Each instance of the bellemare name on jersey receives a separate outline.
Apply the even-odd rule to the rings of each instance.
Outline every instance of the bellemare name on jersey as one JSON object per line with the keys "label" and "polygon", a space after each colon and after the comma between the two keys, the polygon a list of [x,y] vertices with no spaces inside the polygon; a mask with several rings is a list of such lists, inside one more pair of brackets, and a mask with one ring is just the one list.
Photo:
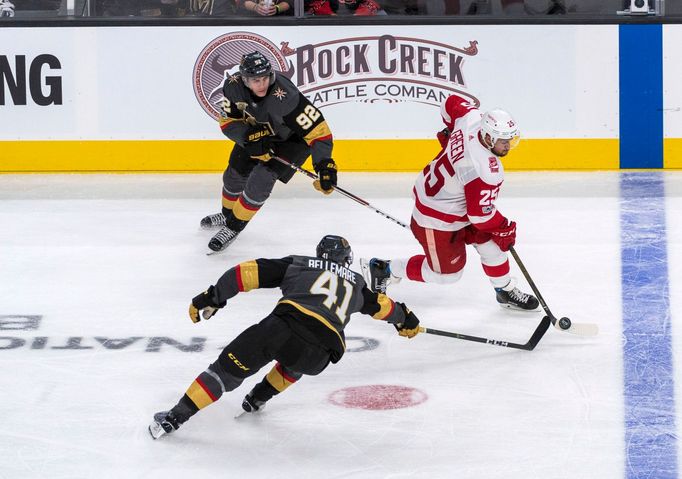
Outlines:
{"label": "bellemare name on jersey", "polygon": [[337,275],[355,285],[357,282],[356,273],[346,267],[334,262],[328,260],[320,259],[316,259],[310,258],[308,261],[308,267],[314,269],[322,269],[327,270]]}

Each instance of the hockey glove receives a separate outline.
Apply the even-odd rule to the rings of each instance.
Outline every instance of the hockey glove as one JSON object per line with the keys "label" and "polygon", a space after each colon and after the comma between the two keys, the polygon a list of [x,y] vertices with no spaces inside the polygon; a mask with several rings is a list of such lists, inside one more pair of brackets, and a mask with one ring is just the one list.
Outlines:
{"label": "hockey glove", "polygon": [[318,175],[318,179],[313,182],[313,185],[316,190],[320,191],[326,195],[330,194],[335,186],[337,185],[337,166],[332,158],[320,161],[317,165],[314,165],[315,170]]}
{"label": "hockey glove", "polygon": [[[206,291],[194,297],[189,307],[189,315],[191,320],[195,323],[200,322],[202,316],[206,320],[210,319],[218,310],[225,306],[225,301],[221,304],[216,303],[214,299],[215,287],[211,285]],[[201,311],[201,317],[199,314]]]}
{"label": "hockey glove", "polygon": [[499,247],[504,252],[508,251],[510,247],[514,245],[516,236],[516,223],[513,221],[505,220],[500,227],[490,232],[492,241],[494,241]]}
{"label": "hockey glove", "polygon": [[441,146],[441,148],[445,148],[447,144],[449,139],[450,133],[449,129],[447,127],[442,130],[437,132],[436,135],[439,142]]}
{"label": "hockey glove", "polygon": [[229,118],[235,120],[243,120],[245,116],[245,110],[239,108],[237,104],[228,100],[224,96],[220,104],[221,109],[220,113],[223,118],[227,119]]}
{"label": "hockey glove", "polygon": [[395,303],[401,307],[404,313],[405,317],[404,322],[395,324],[394,325],[400,336],[411,338],[415,336],[419,333],[419,320],[414,313],[409,310],[404,303]]}
{"label": "hockey glove", "polygon": [[246,133],[246,141],[244,148],[249,155],[253,158],[262,161],[269,161],[273,155],[271,148],[272,145],[270,140],[271,130],[268,125],[257,125],[249,127]]}

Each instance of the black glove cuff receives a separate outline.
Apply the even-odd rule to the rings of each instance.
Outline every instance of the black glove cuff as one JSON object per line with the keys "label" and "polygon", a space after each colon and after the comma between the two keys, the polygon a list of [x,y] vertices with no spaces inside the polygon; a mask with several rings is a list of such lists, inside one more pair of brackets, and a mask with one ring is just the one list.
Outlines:
{"label": "black glove cuff", "polygon": [[192,303],[199,311],[207,307],[221,308],[225,306],[225,302],[218,304],[215,299],[215,288],[212,284],[206,291],[196,296],[192,299]]}
{"label": "black glove cuff", "polygon": [[408,309],[404,303],[397,303],[403,311],[405,318],[400,328],[396,327],[398,329],[413,329],[419,327],[419,321],[415,314]]}
{"label": "black glove cuff", "polygon": [[316,164],[313,165],[314,167],[315,172],[319,175],[321,171],[326,170],[331,170],[336,171],[337,167],[335,161],[331,158],[327,159],[322,160]]}

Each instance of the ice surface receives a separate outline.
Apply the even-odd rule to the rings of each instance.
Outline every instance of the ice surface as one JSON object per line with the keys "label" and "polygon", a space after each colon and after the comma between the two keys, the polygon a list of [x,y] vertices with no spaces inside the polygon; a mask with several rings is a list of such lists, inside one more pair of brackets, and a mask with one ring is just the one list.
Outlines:
{"label": "ice surface", "polygon": [[[287,185],[278,184],[271,199],[224,255],[205,256],[210,233],[198,229],[200,217],[219,210],[220,175],[0,175],[0,458],[0,478],[185,478],[189,476],[276,478],[429,478],[488,479],[622,478],[625,470],[619,183],[618,172],[568,173],[509,173],[497,206],[518,224],[517,250],[553,312],[579,322],[598,322],[601,335],[586,340],[551,329],[532,353],[422,334],[411,340],[399,337],[391,326],[356,314],[347,329],[349,353],[317,377],[306,377],[269,403],[263,415],[234,419],[244,395],[268,368],[194,417],[174,434],[154,442],[146,430],[153,413],[173,406],[196,376],[216,359],[223,345],[270,311],[278,297],[276,290],[258,290],[239,295],[210,321],[192,325],[186,313],[190,299],[237,262],[260,257],[311,254],[323,234],[341,234],[351,242],[356,258],[403,256],[419,252],[419,246],[407,231],[341,195],[322,196],[299,174]],[[443,286],[403,282],[389,289],[390,296],[407,303],[428,327],[517,342],[527,341],[543,314],[512,313],[498,307],[473,249],[463,279],[455,285]],[[341,174],[340,185],[403,221],[410,220],[412,174]],[[341,408],[327,398],[338,389],[367,385],[408,386],[422,391],[428,399],[414,407],[381,411]],[[682,310],[678,299],[681,232],[675,223],[669,230],[672,317]],[[682,175],[667,175],[670,217],[679,215]],[[511,266],[523,289],[529,291],[518,268]],[[679,336],[673,328],[674,347],[679,351]]]}

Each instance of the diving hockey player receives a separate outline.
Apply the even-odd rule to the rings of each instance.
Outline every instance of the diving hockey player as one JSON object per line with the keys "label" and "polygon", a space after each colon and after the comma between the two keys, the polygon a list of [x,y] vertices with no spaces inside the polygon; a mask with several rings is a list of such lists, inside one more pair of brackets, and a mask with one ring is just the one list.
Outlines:
{"label": "diving hockey player", "polygon": [[304,375],[318,375],[331,363],[338,363],[346,348],[344,330],[352,313],[360,312],[393,324],[401,336],[412,338],[419,332],[419,320],[404,304],[395,302],[384,294],[371,292],[366,286],[362,275],[349,269],[353,255],[349,244],[344,238],[327,234],[318,244],[315,257],[305,256],[289,256],[279,259],[260,259],[240,263],[223,274],[216,284],[194,298],[189,308],[189,316],[194,323],[210,318],[238,293],[258,288],[280,288],[283,294],[273,311],[260,322],[246,329],[224,348],[218,359],[196,378],[179,401],[171,410],[156,413],[148,430],[154,439],[174,431],[200,410],[220,399],[223,393],[234,390],[247,378],[272,361],[277,361],[270,371],[244,398],[242,408],[247,412],[260,411],[267,401],[287,388]]}

